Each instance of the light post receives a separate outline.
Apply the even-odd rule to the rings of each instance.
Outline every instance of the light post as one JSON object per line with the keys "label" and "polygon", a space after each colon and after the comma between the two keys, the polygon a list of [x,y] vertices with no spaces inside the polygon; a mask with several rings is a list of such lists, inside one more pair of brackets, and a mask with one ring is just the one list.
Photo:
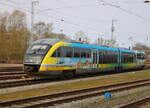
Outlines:
{"label": "light post", "polygon": [[35,14],[34,10],[34,6],[40,2],[38,1],[32,1],[31,6],[31,43],[33,40],[33,30],[34,18],[34,14]]}
{"label": "light post", "polygon": [[114,38],[114,30],[115,32],[114,22],[115,22],[119,21],[116,19],[112,19],[112,23],[111,30],[111,42]]}

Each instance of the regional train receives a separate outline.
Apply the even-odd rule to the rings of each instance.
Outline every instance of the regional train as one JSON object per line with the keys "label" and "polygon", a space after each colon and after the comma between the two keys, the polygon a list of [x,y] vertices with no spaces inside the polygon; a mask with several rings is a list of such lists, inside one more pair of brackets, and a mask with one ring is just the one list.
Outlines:
{"label": "regional train", "polygon": [[145,56],[144,52],[141,52],[133,50],[116,48],[113,48],[105,46],[99,46],[87,44],[82,44],[84,43],[77,42],[70,40],[49,39],[41,39],[32,43],[27,50],[24,59],[24,70],[28,75],[42,77],[57,76],[62,76],[66,78],[70,78],[76,75],[77,74],[92,73],[97,72],[104,72],[108,70],[113,70],[117,72],[122,71],[126,69],[143,69],[144,67],[144,60]]}

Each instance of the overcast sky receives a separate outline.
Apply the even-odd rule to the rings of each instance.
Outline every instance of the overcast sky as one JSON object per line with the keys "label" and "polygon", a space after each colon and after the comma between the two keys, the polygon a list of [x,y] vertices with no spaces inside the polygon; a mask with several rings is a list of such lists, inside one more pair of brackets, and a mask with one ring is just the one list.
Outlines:
{"label": "overcast sky", "polygon": [[[124,47],[128,47],[136,42],[140,42],[147,45],[150,45],[150,3],[144,3],[144,0],[36,0],[40,2],[35,6],[36,15],[35,13],[34,23],[41,21],[43,21],[47,23],[53,23],[54,27],[54,32],[60,33],[62,32],[70,37],[73,37],[75,33],[81,30],[82,31],[93,41],[100,37],[107,39],[111,38],[111,30],[112,20],[116,20],[114,22],[115,31],[114,32],[114,36],[119,44],[119,45]],[[27,14],[28,24],[30,27],[31,5],[32,0],[0,0],[0,13],[2,13],[6,11],[11,12],[15,9],[19,9],[23,11]],[[64,21],[60,20],[63,19]]]}

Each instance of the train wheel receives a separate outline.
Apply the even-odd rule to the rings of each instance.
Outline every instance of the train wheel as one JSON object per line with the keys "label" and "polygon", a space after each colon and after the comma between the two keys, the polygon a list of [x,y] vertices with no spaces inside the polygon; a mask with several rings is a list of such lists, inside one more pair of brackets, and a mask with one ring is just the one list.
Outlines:
{"label": "train wheel", "polygon": [[121,66],[120,68],[120,72],[123,72],[123,68]]}
{"label": "train wheel", "polygon": [[115,67],[115,72],[118,72],[118,67]]}
{"label": "train wheel", "polygon": [[66,70],[68,71],[63,71],[63,78],[68,79],[70,79],[74,77],[75,75],[75,71],[68,70],[70,71]]}

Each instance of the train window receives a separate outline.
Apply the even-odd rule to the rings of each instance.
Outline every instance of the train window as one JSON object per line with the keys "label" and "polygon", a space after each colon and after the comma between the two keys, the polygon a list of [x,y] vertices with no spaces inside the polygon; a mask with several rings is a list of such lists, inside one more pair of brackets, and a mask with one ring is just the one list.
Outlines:
{"label": "train window", "polygon": [[106,64],[107,62],[107,52],[105,51],[103,51],[103,63]]}
{"label": "train window", "polygon": [[56,49],[52,55],[52,57],[61,57],[61,47],[57,48],[59,49]]}
{"label": "train window", "polygon": [[46,53],[49,49],[51,46],[46,44],[36,44],[32,45],[27,51],[27,54],[46,54]]}
{"label": "train window", "polygon": [[57,57],[61,57],[61,47],[57,49]]}
{"label": "train window", "polygon": [[52,57],[56,57],[57,56],[56,51],[52,54]]}
{"label": "train window", "polygon": [[86,49],[82,49],[81,52],[81,58],[86,58],[87,57],[86,54],[86,52],[87,54]]}
{"label": "train window", "polygon": [[133,63],[134,61],[134,54],[130,53],[129,56],[129,61],[127,62]]}
{"label": "train window", "polygon": [[66,57],[73,57],[73,48],[69,47],[66,47]]}
{"label": "train window", "polygon": [[102,51],[100,52],[99,53],[99,63],[109,64],[112,63],[117,63],[118,61],[117,62],[118,58],[117,52],[113,51]]}
{"label": "train window", "polygon": [[123,63],[134,63],[136,61],[136,57],[134,53],[125,53],[125,51],[122,55],[122,59],[121,59]]}
{"label": "train window", "polygon": [[143,54],[137,54],[137,59],[145,59],[145,55]]}
{"label": "train window", "polygon": [[112,51],[108,51],[108,63],[112,63],[113,60],[112,55]]}
{"label": "train window", "polygon": [[109,63],[113,63],[113,51],[109,51]]}
{"label": "train window", "polygon": [[143,53],[141,56],[141,59],[145,59],[145,55]]}
{"label": "train window", "polygon": [[99,64],[102,64],[103,62],[103,55],[102,51],[99,51]]}
{"label": "train window", "polygon": [[80,58],[80,49],[78,48],[74,48],[74,57],[76,58]]}
{"label": "train window", "polygon": [[86,57],[89,58],[91,58],[91,50],[89,49],[85,50],[88,51],[86,53]]}
{"label": "train window", "polygon": [[118,61],[118,54],[119,53],[115,52],[113,54],[113,63],[117,63]]}

